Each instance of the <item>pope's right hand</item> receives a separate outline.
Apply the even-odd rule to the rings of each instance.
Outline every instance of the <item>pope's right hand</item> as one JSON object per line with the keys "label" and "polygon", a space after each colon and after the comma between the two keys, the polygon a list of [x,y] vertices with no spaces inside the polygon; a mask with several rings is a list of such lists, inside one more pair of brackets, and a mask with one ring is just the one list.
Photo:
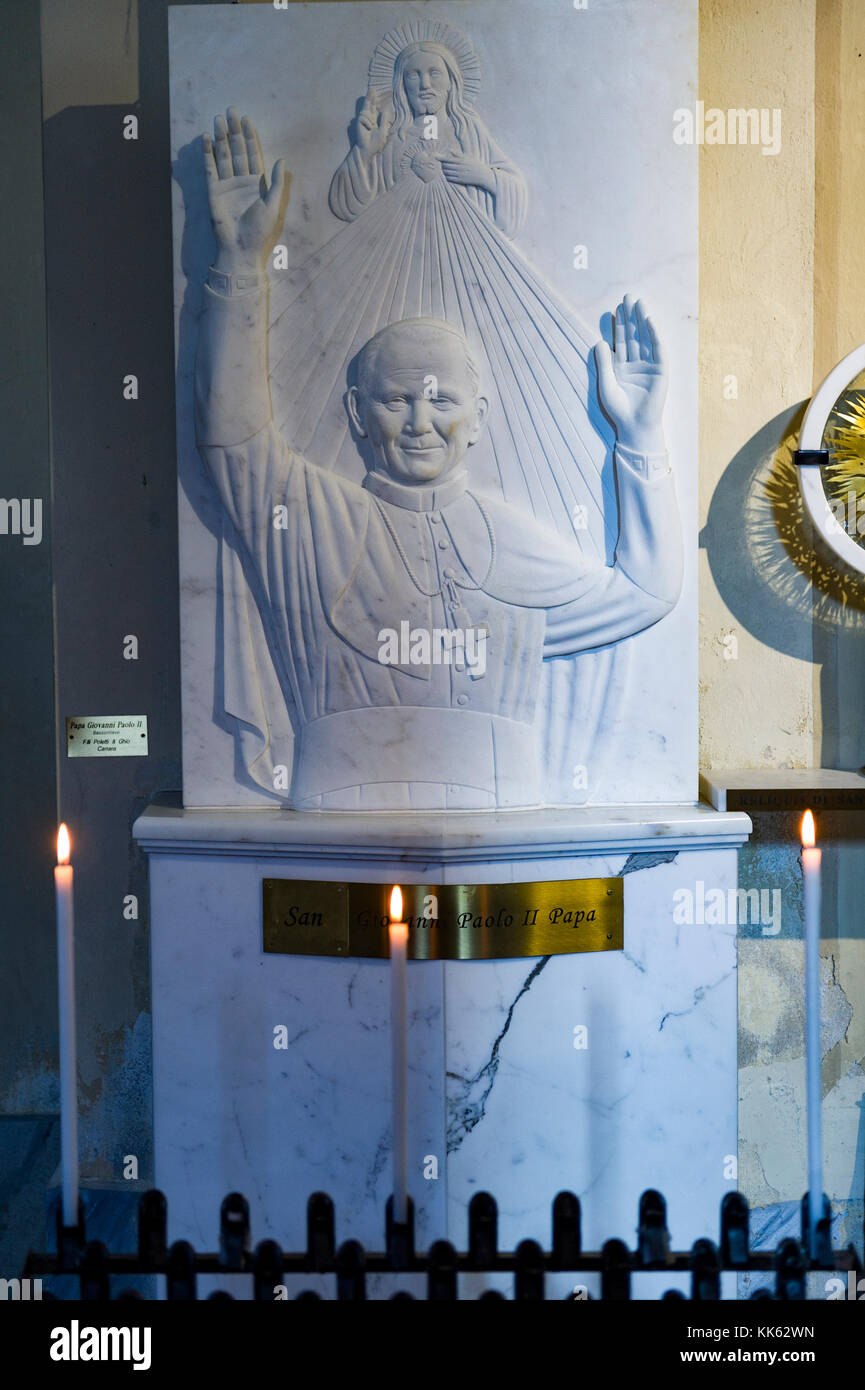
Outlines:
{"label": "pope's right hand", "polygon": [[288,203],[290,179],[282,159],[276,161],[268,187],[258,133],[249,117],[240,118],[236,108],[229,107],[225,117],[217,116],[214,121],[214,135],[204,134],[202,138],[204,163],[212,222],[217,245],[216,269],[228,274],[260,271],[278,239]]}

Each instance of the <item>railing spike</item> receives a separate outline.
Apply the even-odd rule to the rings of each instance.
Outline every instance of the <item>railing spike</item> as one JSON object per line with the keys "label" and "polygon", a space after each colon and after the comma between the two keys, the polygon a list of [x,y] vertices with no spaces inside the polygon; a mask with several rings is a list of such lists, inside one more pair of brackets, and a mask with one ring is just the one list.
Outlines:
{"label": "railing spike", "polygon": [[697,1239],[692,1248],[692,1301],[715,1301],[720,1299],[721,1295],[720,1275],[721,1267],[718,1249],[709,1239]]}
{"label": "railing spike", "polygon": [[88,1243],[81,1261],[79,1270],[80,1290],[81,1301],[102,1302],[110,1301],[110,1267],[108,1250],[103,1242],[95,1240]]}
{"label": "railing spike", "polygon": [[83,1197],[79,1196],[77,1212],[78,1219],[76,1226],[66,1227],[63,1223],[63,1212],[62,1197],[58,1196],[56,1211],[56,1237],[58,1262],[60,1272],[76,1272],[79,1268],[86,1244],[86,1218]]}
{"label": "railing spike", "polygon": [[812,1246],[810,1223],[810,1195],[807,1191],[803,1196],[800,1208],[801,1234],[801,1243],[810,1263],[820,1268],[834,1268],[834,1259],[831,1242],[831,1208],[827,1197],[823,1194],[821,1214],[816,1224],[815,1238]]}
{"label": "railing spike", "polygon": [[307,1204],[307,1250],[308,1266],[311,1271],[325,1272],[333,1269],[335,1256],[335,1214],[334,1203],[327,1193],[318,1191],[310,1195]]}
{"label": "railing spike", "polygon": [[233,1191],[223,1199],[220,1211],[220,1236],[219,1259],[225,1269],[242,1272],[250,1245],[250,1218],[248,1202],[242,1194]]}
{"label": "railing spike", "polygon": [[631,1255],[625,1243],[619,1239],[610,1239],[602,1247],[601,1298],[605,1301],[629,1301],[631,1297],[630,1279],[631,1275]]}
{"label": "railing spike", "polygon": [[781,1242],[776,1253],[776,1292],[779,1300],[803,1300],[806,1296],[806,1261],[803,1249],[797,1240],[787,1238]]}
{"label": "railing spike", "polygon": [[554,1199],[552,1211],[552,1249],[551,1268],[570,1269],[580,1257],[581,1247],[581,1210],[579,1198],[570,1191],[561,1191]]}
{"label": "railing spike", "polygon": [[357,1240],[348,1240],[340,1246],[336,1256],[337,1301],[366,1301],[366,1291],[365,1274],[366,1260],[363,1246]]}
{"label": "railing spike", "polygon": [[407,1197],[407,1215],[405,1223],[396,1223],[393,1219],[393,1198],[391,1194],[386,1201],[386,1248],[391,1267],[396,1270],[404,1270],[410,1268],[414,1262],[414,1204],[411,1197]]}
{"label": "railing spike", "polygon": [[750,1214],[748,1202],[739,1191],[726,1193],[721,1203],[721,1226],[720,1257],[723,1266],[736,1268],[747,1265],[749,1254],[749,1226]]}
{"label": "railing spike", "polygon": [[196,1254],[190,1243],[186,1241],[176,1241],[170,1248],[167,1259],[166,1280],[166,1300],[171,1301],[196,1301],[197,1295]]}
{"label": "railing spike", "polygon": [[143,1271],[151,1272],[165,1265],[167,1254],[167,1203],[165,1195],[159,1189],[152,1189],[143,1193],[139,1201],[138,1212],[138,1259]]}
{"label": "railing spike", "polygon": [[457,1253],[450,1241],[438,1240],[431,1246],[428,1256],[428,1291],[427,1296],[429,1301],[453,1301],[458,1299],[458,1278]]}
{"label": "railing spike", "polygon": [[638,1258],[643,1267],[664,1266],[669,1262],[670,1240],[667,1224],[666,1202],[661,1193],[651,1188],[642,1194],[639,1205],[638,1246]]}
{"label": "railing spike", "polygon": [[474,1195],[469,1203],[468,1216],[469,1229],[468,1234],[469,1259],[475,1268],[485,1268],[494,1263],[497,1253],[498,1225],[498,1214],[496,1202],[490,1193],[481,1192]]}
{"label": "railing spike", "polygon": [[543,1301],[545,1296],[544,1289],[544,1254],[538,1242],[531,1240],[524,1240],[518,1246],[516,1252],[516,1268],[514,1282],[514,1296],[516,1301]]}
{"label": "railing spike", "polygon": [[274,1302],[274,1289],[284,1281],[284,1267],[283,1252],[277,1242],[268,1239],[259,1243],[255,1251],[253,1262],[253,1299],[258,1302]]}

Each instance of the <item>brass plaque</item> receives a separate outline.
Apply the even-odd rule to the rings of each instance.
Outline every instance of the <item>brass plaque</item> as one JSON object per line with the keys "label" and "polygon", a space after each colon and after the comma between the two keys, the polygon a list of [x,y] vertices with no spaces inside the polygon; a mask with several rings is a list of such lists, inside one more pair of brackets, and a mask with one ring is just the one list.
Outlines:
{"label": "brass plaque", "polygon": [[349,955],[348,885],[325,882],[264,879],[263,884],[263,948],[265,952],[316,955]]}
{"label": "brass plaque", "polygon": [[[404,899],[403,919],[409,924],[409,958],[435,960],[512,958],[623,949],[623,880],[616,878],[487,885],[401,885]],[[263,882],[263,950],[268,953],[388,958],[388,904],[392,884],[342,883],[267,878]]]}
{"label": "brass plaque", "polygon": [[804,812],[807,808],[813,811],[848,810],[865,810],[865,788],[826,788],[822,789],[792,788],[760,788],[750,789],[729,787],[726,791],[726,807],[727,811],[764,812]]}

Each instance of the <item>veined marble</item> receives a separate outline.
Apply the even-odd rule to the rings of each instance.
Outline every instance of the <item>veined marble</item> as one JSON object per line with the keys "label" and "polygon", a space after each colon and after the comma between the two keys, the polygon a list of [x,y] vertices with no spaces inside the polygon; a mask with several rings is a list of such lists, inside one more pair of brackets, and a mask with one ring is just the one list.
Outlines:
{"label": "veined marble", "polygon": [[[632,839],[632,853],[572,839],[570,860],[552,869],[541,843],[482,863],[476,841],[471,864],[443,865],[433,824],[424,865],[417,830],[416,863],[400,869],[405,881],[435,880],[446,873],[475,882],[625,875],[625,951],[487,962],[408,962],[410,1191],[416,1203],[419,1246],[443,1236],[464,1245],[466,1203],[475,1190],[491,1190],[499,1202],[502,1247],[528,1236],[549,1243],[550,1202],[560,1188],[574,1189],[583,1201],[585,1242],[592,1246],[615,1234],[632,1243],[639,1195],[649,1185],[666,1192],[676,1244],[715,1233],[726,1158],[736,1152],[735,925],[679,925],[673,920],[676,891],[734,887],[737,847],[750,827],[746,816],[705,811],[706,847],[695,834],[683,850],[674,822]],[[338,1209],[338,1236],[381,1246],[383,1207],[391,1185],[388,979],[386,962],[262,955],[260,916],[262,877],[325,877],[380,881],[382,866],[355,858],[355,846],[336,843],[287,860],[281,845],[267,853],[242,841],[246,812],[214,855],[202,843],[202,813],[178,812],[167,838],[165,817],[150,810],[135,825],[150,853],[154,1019],[155,1180],[169,1195],[172,1237],[212,1245],[220,1200],[228,1190],[241,1189],[251,1201],[254,1239],[270,1235],[287,1247],[304,1243],[306,1197],[320,1187],[332,1193]],[[287,1026],[290,1048],[274,1050],[273,1028]],[[423,1179],[424,1160],[431,1154],[438,1161],[438,1179]],[[222,813],[221,835],[229,834],[229,813]]]}

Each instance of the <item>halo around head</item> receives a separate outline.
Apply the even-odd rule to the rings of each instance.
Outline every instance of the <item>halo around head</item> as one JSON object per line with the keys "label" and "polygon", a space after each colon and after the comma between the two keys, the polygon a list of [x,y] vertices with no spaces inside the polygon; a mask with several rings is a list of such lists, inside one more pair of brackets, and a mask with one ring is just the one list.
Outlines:
{"label": "halo around head", "polygon": [[394,68],[398,57],[405,48],[416,43],[432,42],[445,46],[453,56],[461,71],[465,101],[470,105],[474,104],[481,82],[480,66],[472,44],[461,32],[444,22],[432,20],[416,20],[399,25],[388,33],[375,48],[369,66],[369,87],[384,95],[392,93]]}

